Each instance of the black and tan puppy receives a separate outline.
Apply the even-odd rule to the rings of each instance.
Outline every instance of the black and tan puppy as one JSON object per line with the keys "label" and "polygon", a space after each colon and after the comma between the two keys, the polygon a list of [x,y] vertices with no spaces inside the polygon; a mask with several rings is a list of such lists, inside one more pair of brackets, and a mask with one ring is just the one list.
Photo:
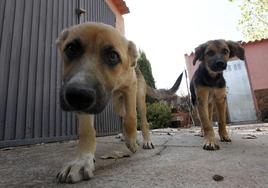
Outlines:
{"label": "black and tan puppy", "polygon": [[57,43],[64,61],[63,80],[63,85],[61,89],[61,105],[64,110],[69,111],[73,111],[77,113],[79,124],[79,135],[78,154],[76,159],[72,162],[66,165],[57,175],[59,182],[65,182],[72,183],[89,179],[93,176],[94,164],[94,155],[96,148],[96,143],[94,125],[94,114],[101,113],[111,97],[115,108],[123,120],[123,131],[127,147],[133,152],[137,151],[136,136],[137,132],[136,123],[136,103],[140,114],[143,139],[143,149],[150,149],[154,147],[151,141],[149,133],[149,127],[146,116],[146,109],[145,96],[149,93],[150,95],[159,99],[169,97],[175,94],[181,82],[182,74],[177,80],[173,87],[169,90],[155,90],[146,85],[144,78],[140,71],[136,66],[137,52],[136,48],[133,42],[129,41],[114,28],[105,24],[95,23],[85,23],[67,29],[63,31],[58,39]]}
{"label": "black and tan puppy", "polygon": [[198,46],[195,50],[195,56],[193,60],[193,65],[195,65],[198,60],[201,62],[198,68],[194,74],[190,84],[190,87],[192,102],[196,107],[201,123],[204,135],[204,144],[203,149],[208,150],[215,150],[220,149],[215,139],[215,136],[212,124],[213,108],[213,103],[215,103],[217,108],[219,121],[219,135],[222,142],[231,142],[231,140],[226,129],[226,85],[225,80],[223,76],[223,72],[227,66],[227,61],[231,58],[235,56],[244,61],[244,49],[237,43],[232,41],[218,40],[212,40]]}

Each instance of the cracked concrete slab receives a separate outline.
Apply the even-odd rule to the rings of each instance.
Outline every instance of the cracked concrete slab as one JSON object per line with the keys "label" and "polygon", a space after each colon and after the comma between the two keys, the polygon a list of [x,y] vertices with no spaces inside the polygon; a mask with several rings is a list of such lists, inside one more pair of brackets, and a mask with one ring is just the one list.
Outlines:
{"label": "cracked concrete slab", "polygon": [[[223,143],[219,142],[221,149],[217,151],[206,151],[202,149],[203,138],[194,135],[198,133],[199,128],[182,129],[178,130],[174,129],[152,130],[152,140],[155,145],[155,149],[151,150],[144,150],[140,148],[135,154],[130,153],[122,142],[114,136],[104,137],[97,138],[96,166],[95,175],[90,181],[85,181],[75,184],[58,184],[55,178],[56,174],[63,164],[72,160],[75,155],[77,141],[72,141],[60,143],[44,144],[27,147],[20,147],[0,150],[0,187],[72,187],[117,188],[130,187],[136,188],[161,187],[223,187],[264,188],[268,186],[268,124],[254,124],[256,125],[230,126],[229,131],[232,139],[232,143]],[[101,156],[106,155],[112,151],[118,151],[130,154],[130,158],[108,159],[101,159]],[[213,180],[213,175],[220,175],[225,178],[221,181],[217,181]],[[242,137],[248,134],[256,135],[256,139],[245,139]],[[138,138],[141,139],[140,133]]]}

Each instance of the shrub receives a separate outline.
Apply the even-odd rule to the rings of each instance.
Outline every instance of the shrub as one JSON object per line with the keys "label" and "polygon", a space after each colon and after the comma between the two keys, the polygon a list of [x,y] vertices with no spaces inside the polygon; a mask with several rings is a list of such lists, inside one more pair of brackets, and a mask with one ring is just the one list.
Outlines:
{"label": "shrub", "polygon": [[170,123],[171,115],[171,109],[168,105],[159,103],[154,103],[150,104],[147,104],[147,116],[149,124],[151,129],[164,128],[168,127]]}

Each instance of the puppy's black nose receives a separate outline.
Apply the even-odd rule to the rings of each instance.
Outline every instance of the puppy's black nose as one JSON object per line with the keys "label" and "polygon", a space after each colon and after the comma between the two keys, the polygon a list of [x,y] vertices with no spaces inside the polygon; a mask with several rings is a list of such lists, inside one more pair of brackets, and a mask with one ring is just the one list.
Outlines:
{"label": "puppy's black nose", "polygon": [[65,98],[67,102],[70,106],[76,110],[85,110],[87,109],[95,103],[96,99],[96,93],[93,89],[89,88],[85,85],[79,84],[73,84],[71,85],[66,87],[65,94]]}
{"label": "puppy's black nose", "polygon": [[227,63],[223,61],[219,60],[216,62],[216,66],[221,69],[226,69],[227,65]]}

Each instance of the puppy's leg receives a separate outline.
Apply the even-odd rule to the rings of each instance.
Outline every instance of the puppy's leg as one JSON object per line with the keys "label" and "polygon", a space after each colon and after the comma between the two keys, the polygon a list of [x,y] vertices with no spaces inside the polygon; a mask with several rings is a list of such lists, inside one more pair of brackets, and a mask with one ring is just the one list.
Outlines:
{"label": "puppy's leg", "polygon": [[[213,104],[212,106],[210,102],[208,105],[209,120],[211,122],[212,122],[213,110]],[[202,137],[204,137],[204,130],[201,122],[201,128],[199,136]],[[198,111],[196,108],[198,118],[200,121],[199,113],[198,115]]]}
{"label": "puppy's leg", "polygon": [[209,121],[212,122],[213,122],[213,103],[210,102],[208,105]]}
{"label": "puppy's leg", "polygon": [[219,135],[222,142],[231,142],[231,140],[226,129],[226,101],[225,88],[221,89],[217,89],[215,92],[216,104],[219,115]]}
{"label": "puppy's leg", "polygon": [[[208,106],[209,120],[211,122],[212,122],[213,112],[213,104],[209,103]],[[202,126],[202,122],[201,125],[200,137],[204,137],[204,131]],[[198,116],[199,120],[200,120],[199,114]]]}
{"label": "puppy's leg", "polygon": [[78,154],[77,158],[73,161],[69,163],[61,169],[57,176],[59,182],[64,183],[74,183],[83,180],[87,180],[93,177],[94,165],[94,155],[96,148],[96,142],[94,124],[94,116],[92,115],[78,114],[79,126],[79,137],[78,150]]}
{"label": "puppy's leg", "polygon": [[153,149],[154,147],[154,146],[151,141],[150,136],[149,130],[149,126],[146,115],[147,112],[145,99],[146,95],[145,91],[144,93],[140,88],[138,89],[137,98],[138,110],[140,115],[141,121],[141,126],[143,138],[143,149]]}
{"label": "puppy's leg", "polygon": [[196,90],[198,98],[198,102],[197,107],[199,115],[202,125],[204,133],[204,144],[203,149],[208,150],[215,150],[219,149],[219,147],[216,142],[214,131],[212,125],[212,123],[209,118],[208,100],[209,94],[209,89],[204,87],[200,87]]}
{"label": "puppy's leg", "polygon": [[123,94],[125,103],[126,113],[123,118],[123,132],[125,137],[126,145],[130,150],[133,153],[137,151],[138,146],[136,141],[137,133],[137,122],[136,101],[136,97],[137,87],[136,83],[130,86],[126,89],[125,90]]}
{"label": "puppy's leg", "polygon": [[200,127],[201,129],[200,128],[200,133],[197,134],[197,136],[204,137],[204,132],[201,120],[199,115],[197,105],[194,109],[194,112],[197,116],[198,121],[199,121]]}

